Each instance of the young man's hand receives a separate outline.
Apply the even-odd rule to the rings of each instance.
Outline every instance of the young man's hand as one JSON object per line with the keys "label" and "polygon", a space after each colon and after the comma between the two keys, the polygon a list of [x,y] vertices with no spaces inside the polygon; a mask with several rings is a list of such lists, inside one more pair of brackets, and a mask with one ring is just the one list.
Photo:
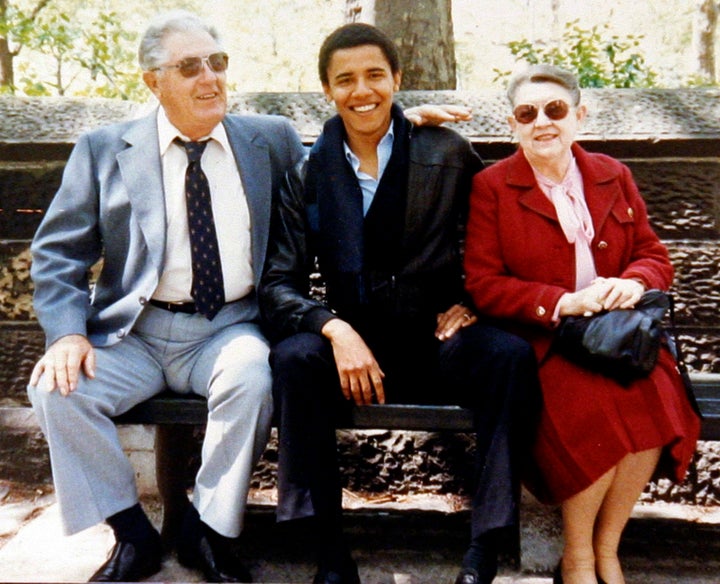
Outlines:
{"label": "young man's hand", "polygon": [[338,318],[334,318],[325,324],[321,332],[331,342],[338,372],[342,391],[346,399],[351,400],[358,405],[366,405],[375,402],[381,404],[385,402],[383,383],[384,375],[372,352],[358,333],[346,322]]}

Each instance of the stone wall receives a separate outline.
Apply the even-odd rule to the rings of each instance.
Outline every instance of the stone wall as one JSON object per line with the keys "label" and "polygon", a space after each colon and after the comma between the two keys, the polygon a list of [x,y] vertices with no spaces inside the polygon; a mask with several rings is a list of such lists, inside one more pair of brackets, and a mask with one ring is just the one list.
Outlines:
{"label": "stone wall", "polygon": [[[720,374],[720,245],[720,90],[585,90],[583,98],[591,112],[578,140],[589,150],[604,152],[620,159],[631,168],[646,201],[653,226],[668,247],[677,272],[674,288],[677,304],[677,322],[692,370]],[[58,185],[65,162],[78,135],[99,125],[146,114],[152,106],[115,101],[62,98],[1,98],[0,103],[0,242],[0,408],[27,406],[25,385],[35,360],[42,354],[44,340],[32,314],[29,241]],[[344,443],[347,484],[396,491],[420,488],[451,491],[463,488],[453,465],[446,462],[449,453],[461,472],[469,457],[467,438],[381,432],[348,434]],[[397,99],[403,105],[450,102],[470,105],[475,113],[473,121],[457,125],[457,129],[472,140],[487,163],[509,155],[513,150],[506,121],[508,107],[500,91],[466,94],[454,92],[402,92]],[[272,113],[290,117],[306,143],[312,143],[332,110],[320,94],[242,94],[231,97],[232,111]],[[647,496],[664,498],[680,496],[718,503],[718,452],[712,444],[701,445],[702,456],[688,483],[678,488],[653,483]],[[0,460],[10,461],[19,444],[8,438],[18,435],[17,414],[0,414]],[[266,470],[260,468],[258,482],[265,485],[273,471],[273,453],[269,451]],[[12,461],[0,467],[0,478],[14,475]],[[33,438],[36,449],[43,442]]]}

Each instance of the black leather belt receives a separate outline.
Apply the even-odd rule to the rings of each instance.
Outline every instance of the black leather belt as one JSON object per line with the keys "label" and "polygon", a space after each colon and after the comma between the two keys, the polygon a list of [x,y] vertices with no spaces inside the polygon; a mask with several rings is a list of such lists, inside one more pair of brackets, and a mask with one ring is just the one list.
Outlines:
{"label": "black leather belt", "polygon": [[159,308],[175,313],[195,314],[197,310],[194,302],[172,302],[162,301],[150,298],[149,303]]}

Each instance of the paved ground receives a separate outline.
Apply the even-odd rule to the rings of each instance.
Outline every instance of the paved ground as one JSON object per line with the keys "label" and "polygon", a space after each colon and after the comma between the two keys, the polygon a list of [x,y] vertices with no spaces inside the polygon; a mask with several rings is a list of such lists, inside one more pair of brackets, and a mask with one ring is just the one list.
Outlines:
{"label": "paved ground", "polygon": [[[452,584],[465,543],[468,517],[465,513],[450,514],[420,510],[382,511],[361,508],[348,513],[348,531],[365,584]],[[112,536],[106,527],[98,526],[71,537],[61,536],[58,512],[52,493],[20,489],[0,483],[0,582],[84,582],[103,561],[112,543]],[[622,554],[629,584],[720,584],[720,511],[652,506],[638,509],[627,530]],[[309,556],[307,548],[290,533],[275,526],[271,508],[255,505],[248,515],[244,546],[247,562],[258,583],[306,583],[312,581],[313,567],[304,559]],[[201,574],[183,569],[172,556],[166,559],[162,570],[153,580],[159,582],[201,582]],[[496,584],[550,584],[550,576],[522,574],[508,561],[504,561]],[[154,521],[158,521],[161,512],[155,500],[144,501]]]}

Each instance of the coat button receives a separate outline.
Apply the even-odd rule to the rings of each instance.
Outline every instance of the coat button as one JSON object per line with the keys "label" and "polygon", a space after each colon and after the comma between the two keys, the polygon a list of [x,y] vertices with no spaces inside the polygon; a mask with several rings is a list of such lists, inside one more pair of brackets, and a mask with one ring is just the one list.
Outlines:
{"label": "coat button", "polygon": [[536,309],[536,313],[538,317],[542,317],[546,314],[546,310],[545,307],[541,306],[538,306]]}
{"label": "coat button", "polygon": [[598,248],[602,250],[606,249],[608,247],[608,243],[605,241],[600,241],[598,244]]}
{"label": "coat button", "polygon": [[125,337],[126,334],[124,329],[119,329],[117,333],[117,337],[121,339]]}
{"label": "coat button", "polygon": [[139,301],[140,305],[146,305],[148,301],[146,297],[142,296],[140,298],[139,296]]}
{"label": "coat button", "polygon": [[627,213],[630,218],[633,218],[634,216],[634,210],[632,208],[628,208]]}

